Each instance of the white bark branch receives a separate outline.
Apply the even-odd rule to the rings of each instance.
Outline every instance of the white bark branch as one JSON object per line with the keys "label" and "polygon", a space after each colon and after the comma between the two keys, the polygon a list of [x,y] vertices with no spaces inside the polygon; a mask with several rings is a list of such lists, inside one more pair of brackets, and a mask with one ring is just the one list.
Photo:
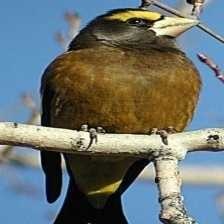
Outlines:
{"label": "white bark branch", "polygon": [[153,135],[115,134],[98,134],[98,142],[93,144],[89,149],[87,149],[90,140],[89,133],[86,132],[52,128],[14,123],[1,122],[0,125],[0,144],[28,147],[40,150],[49,150],[70,153],[89,154],[87,155],[100,156],[104,155],[111,156],[131,156],[141,158],[147,158],[155,162],[156,180],[160,195],[161,212],[160,219],[163,223],[174,224],[191,224],[196,223],[193,219],[188,216],[185,209],[181,192],[181,182],[178,169],[178,161],[184,159],[187,152],[202,151],[209,151],[218,152],[224,150],[224,129],[207,129],[189,132],[174,134],[168,136],[168,145],[164,145],[159,135]]}
{"label": "white bark branch", "polygon": [[218,152],[224,150],[224,128],[219,128],[207,129],[180,133],[169,135],[168,139],[169,143],[168,146],[164,145],[158,135],[151,135],[117,134],[99,134],[97,144],[94,142],[90,149],[86,150],[90,140],[89,137],[89,133],[80,131],[46,127],[31,125],[21,124],[10,122],[0,122],[0,145],[11,145],[16,146],[29,147],[40,150],[46,150],[64,152],[69,153],[90,154],[114,156],[131,156],[145,158],[158,156],[159,150],[167,150],[181,160],[185,157],[186,152],[201,151],[209,151]]}
{"label": "white bark branch", "polygon": [[156,182],[158,187],[159,195],[159,201],[161,205],[161,209],[160,218],[161,222],[165,223],[178,224],[191,224],[196,223],[195,220],[188,216],[184,205],[183,198],[181,194],[181,180],[178,167],[178,159],[172,156],[168,153],[167,155],[164,155],[155,159],[154,163],[156,174]]}

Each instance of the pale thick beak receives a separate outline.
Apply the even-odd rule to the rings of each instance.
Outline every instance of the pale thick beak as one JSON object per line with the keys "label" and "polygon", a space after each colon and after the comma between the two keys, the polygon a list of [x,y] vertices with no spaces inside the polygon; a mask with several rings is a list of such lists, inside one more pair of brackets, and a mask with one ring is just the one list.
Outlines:
{"label": "pale thick beak", "polygon": [[199,21],[197,20],[187,18],[171,17],[167,17],[165,16],[164,18],[160,20],[155,22],[151,28],[148,30],[153,30],[156,34],[156,36],[160,36],[165,35],[173,37],[176,37],[199,23]]}

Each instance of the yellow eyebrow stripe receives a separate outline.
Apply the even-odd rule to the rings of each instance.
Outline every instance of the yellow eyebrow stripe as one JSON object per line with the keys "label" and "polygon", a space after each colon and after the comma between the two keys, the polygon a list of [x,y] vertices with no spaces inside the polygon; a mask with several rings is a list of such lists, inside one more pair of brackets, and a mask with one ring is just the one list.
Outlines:
{"label": "yellow eyebrow stripe", "polygon": [[157,13],[158,12],[142,11],[124,11],[126,12],[122,12],[116,13],[112,15],[105,17],[106,19],[113,20],[117,20],[115,19],[125,22],[130,19],[133,18],[139,18],[147,20],[155,21],[161,18],[161,14]]}

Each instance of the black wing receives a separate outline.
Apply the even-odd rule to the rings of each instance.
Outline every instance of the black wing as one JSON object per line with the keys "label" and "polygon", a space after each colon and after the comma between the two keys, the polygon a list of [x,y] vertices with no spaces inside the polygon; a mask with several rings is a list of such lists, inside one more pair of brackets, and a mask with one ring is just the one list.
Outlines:
{"label": "black wing", "polygon": [[[52,203],[57,200],[57,199],[60,195],[62,186],[62,174],[61,161],[61,157],[60,153],[45,151],[41,151],[41,162],[42,168],[45,174],[46,182],[46,190],[47,202]],[[42,81],[41,87],[42,101],[42,106],[41,125],[44,126],[51,126],[51,119],[50,115],[51,105],[51,101],[54,95],[54,92],[48,84],[45,76],[43,76]]]}

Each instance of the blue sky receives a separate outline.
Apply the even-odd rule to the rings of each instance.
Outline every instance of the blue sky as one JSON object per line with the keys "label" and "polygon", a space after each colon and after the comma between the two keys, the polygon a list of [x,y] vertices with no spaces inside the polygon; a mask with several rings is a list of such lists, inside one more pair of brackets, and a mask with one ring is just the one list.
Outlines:
{"label": "blue sky", "polygon": [[[110,9],[124,7],[134,7],[138,5],[138,1],[130,0],[123,1],[119,0],[114,1],[110,0],[105,1],[99,0],[88,1],[78,0],[74,1],[70,0],[58,1],[46,0],[34,1],[22,0],[20,1],[9,0],[1,2],[0,15],[0,85],[0,119],[2,120],[23,122],[27,115],[27,110],[19,107],[20,101],[20,96],[22,92],[31,92],[38,99],[39,82],[42,72],[49,62],[61,52],[60,48],[55,42],[53,36],[56,31],[66,31],[66,25],[63,19],[63,13],[67,10],[74,10],[78,12],[82,18],[82,26],[96,16]],[[3,176],[0,180],[0,220],[4,220],[4,223],[9,224],[16,222],[21,223],[49,223],[46,218],[47,215],[60,207],[61,200],[55,205],[48,205],[45,201],[43,193],[43,182],[42,173],[37,170],[5,167],[0,170],[0,174]],[[201,74],[203,82],[203,87],[197,111],[191,124],[189,129],[196,129],[210,127],[224,127],[224,105],[222,101],[224,97],[224,85],[215,78],[210,70],[199,62],[196,57],[196,53],[201,52],[208,53],[224,70],[223,59],[224,46],[204,33],[195,28],[190,32],[186,33],[179,41],[181,46],[195,63]],[[159,210],[157,199],[157,191],[155,185],[136,182],[124,195],[125,211],[131,223],[158,223],[157,215]],[[202,223],[220,223],[214,201],[215,197],[223,189],[216,187],[202,187],[184,186],[184,193],[186,202],[190,212]],[[211,2],[202,15],[202,20],[219,33],[224,34],[223,21],[224,21],[223,6],[222,0],[217,0]],[[8,175],[16,175],[24,181],[37,187],[37,192],[38,197],[27,197],[22,194],[15,193],[10,187],[9,178],[4,177]],[[195,153],[188,156],[184,164],[203,164],[208,165],[219,164],[223,164],[224,158],[222,153]],[[175,1],[169,0],[168,3],[175,4]]]}

